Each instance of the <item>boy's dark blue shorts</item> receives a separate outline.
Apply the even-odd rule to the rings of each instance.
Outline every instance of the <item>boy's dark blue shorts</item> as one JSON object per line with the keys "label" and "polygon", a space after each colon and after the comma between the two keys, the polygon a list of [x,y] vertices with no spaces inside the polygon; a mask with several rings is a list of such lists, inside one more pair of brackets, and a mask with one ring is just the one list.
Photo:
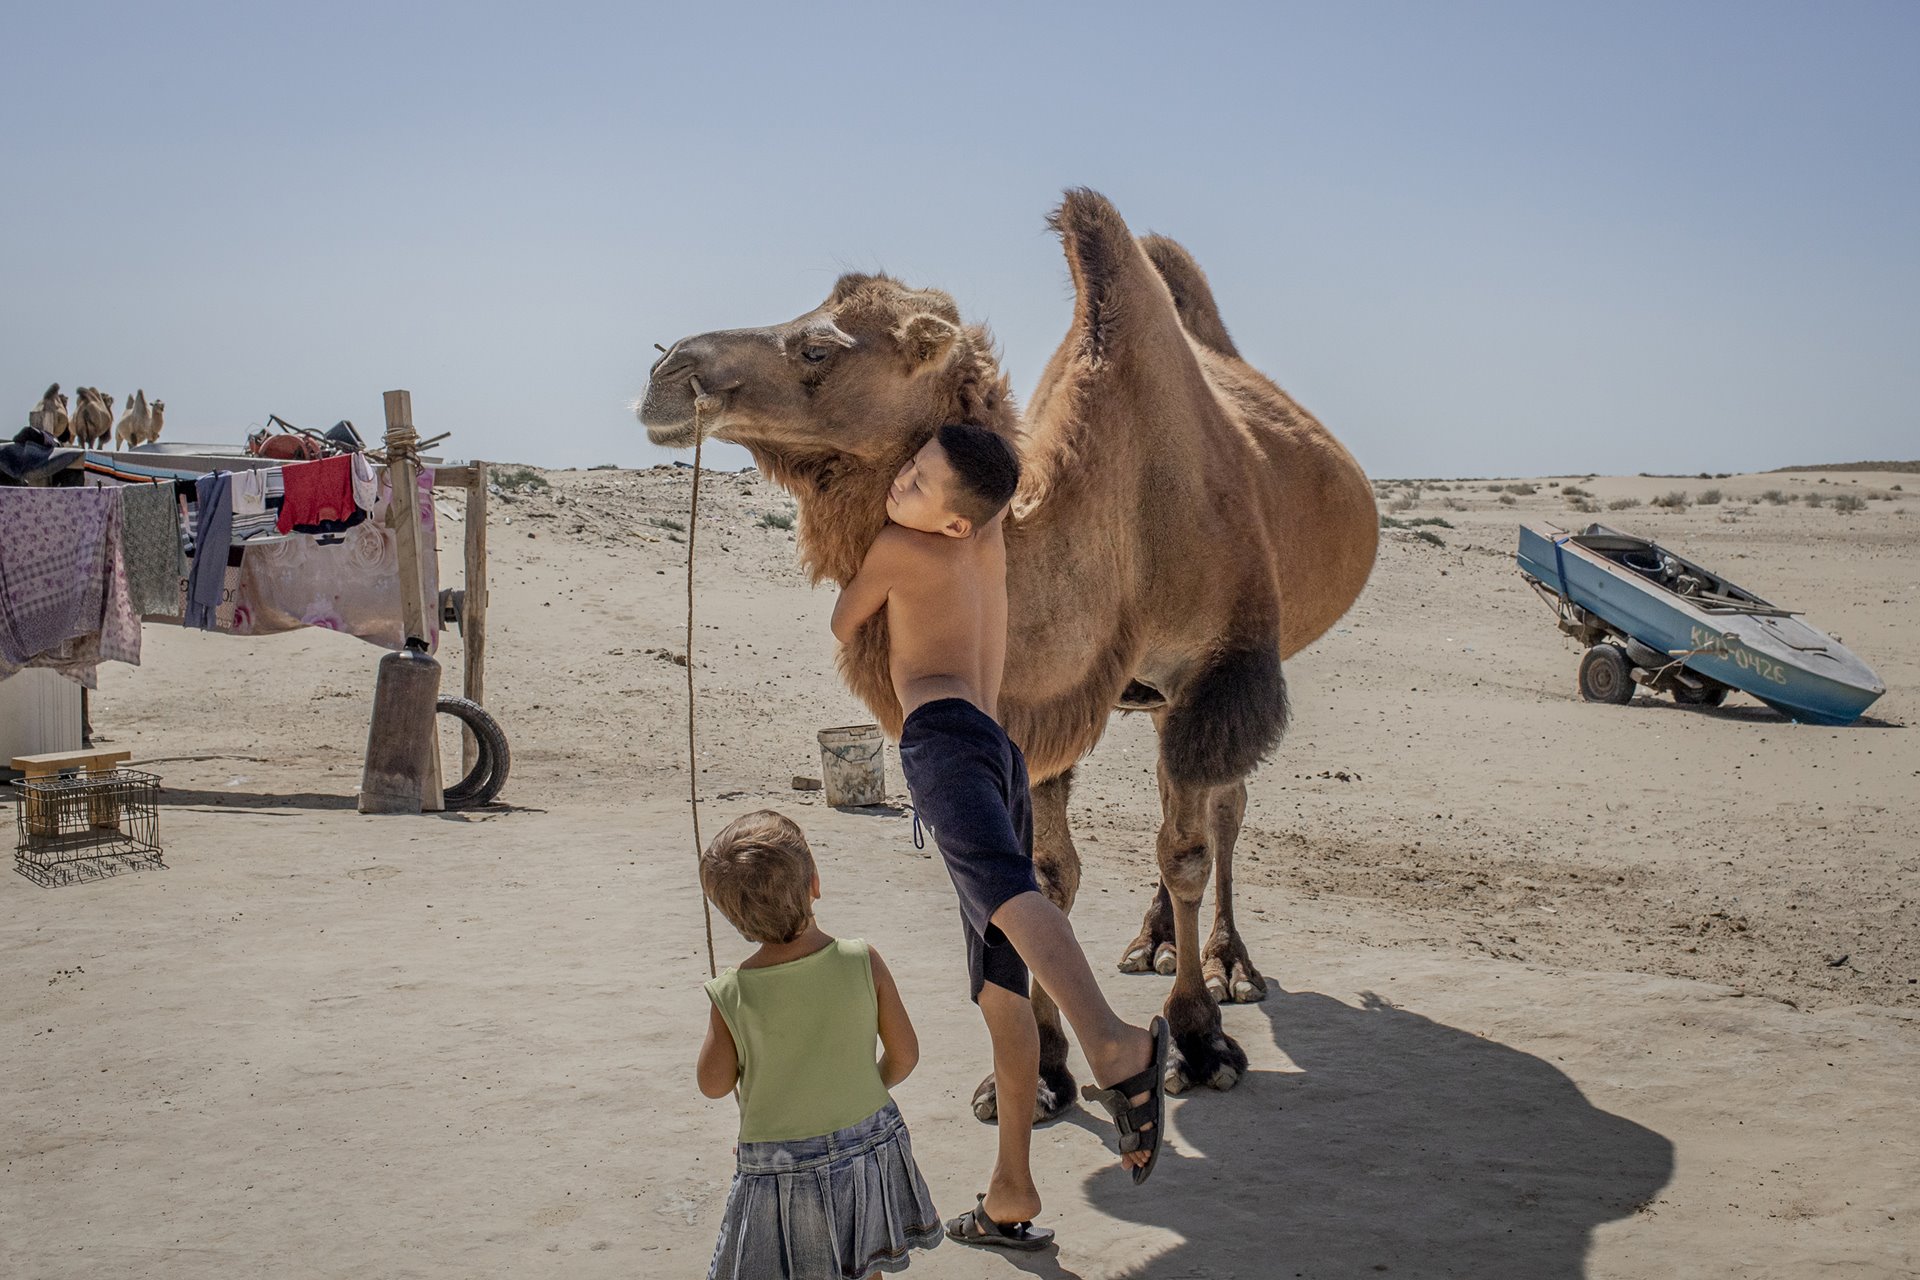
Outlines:
{"label": "boy's dark blue shorts", "polygon": [[996,721],[965,699],[947,698],[921,705],[905,720],[899,746],[902,767],[911,793],[917,822],[930,828],[959,896],[967,946],[971,998],[978,1001],[983,984],[990,982],[1023,998],[1029,995],[1029,970],[1012,945],[990,919],[1002,904],[1023,893],[1040,891],[1033,867],[1033,823],[1025,758]]}

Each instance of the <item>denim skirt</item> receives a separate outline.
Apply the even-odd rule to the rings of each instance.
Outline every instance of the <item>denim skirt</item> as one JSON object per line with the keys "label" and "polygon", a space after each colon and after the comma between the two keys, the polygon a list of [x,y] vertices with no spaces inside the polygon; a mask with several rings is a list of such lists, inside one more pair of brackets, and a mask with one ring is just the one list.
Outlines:
{"label": "denim skirt", "polygon": [[890,1103],[862,1122],[823,1136],[790,1141],[739,1143],[736,1166],[709,1280],[861,1280],[875,1271],[904,1271],[912,1248],[933,1248],[943,1237],[943,1229],[913,1158],[908,1130],[896,1106]]}

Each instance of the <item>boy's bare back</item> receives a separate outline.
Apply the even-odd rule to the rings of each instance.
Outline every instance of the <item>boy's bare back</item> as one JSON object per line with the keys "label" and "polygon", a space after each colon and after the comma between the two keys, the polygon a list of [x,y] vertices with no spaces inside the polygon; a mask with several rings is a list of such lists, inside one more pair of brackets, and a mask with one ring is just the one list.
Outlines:
{"label": "boy's bare back", "polygon": [[[883,606],[888,618],[891,678],[906,716],[923,704],[944,698],[963,698],[996,719],[1006,648],[1007,612],[1004,517],[992,520],[964,539],[920,531],[889,522],[876,540],[846,596],[851,610],[859,610],[860,622]],[[860,609],[883,591],[885,597],[869,611]]]}

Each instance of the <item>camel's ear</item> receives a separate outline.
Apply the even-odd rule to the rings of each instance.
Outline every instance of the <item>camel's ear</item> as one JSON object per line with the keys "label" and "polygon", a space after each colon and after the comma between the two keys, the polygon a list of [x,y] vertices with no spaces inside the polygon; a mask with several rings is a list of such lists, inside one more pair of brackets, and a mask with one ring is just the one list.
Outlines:
{"label": "camel's ear", "polygon": [[914,316],[898,331],[897,335],[909,357],[917,364],[924,364],[941,359],[950,351],[959,335],[958,327],[935,315],[922,313]]}

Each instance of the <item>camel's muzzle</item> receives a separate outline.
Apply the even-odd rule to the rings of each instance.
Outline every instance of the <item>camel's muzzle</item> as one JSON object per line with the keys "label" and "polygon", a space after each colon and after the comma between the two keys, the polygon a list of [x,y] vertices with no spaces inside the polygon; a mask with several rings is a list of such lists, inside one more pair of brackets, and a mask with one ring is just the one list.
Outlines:
{"label": "camel's muzzle", "polygon": [[663,378],[657,371],[636,408],[636,416],[646,428],[651,442],[664,447],[683,448],[695,444],[697,427],[697,396],[684,369]]}

